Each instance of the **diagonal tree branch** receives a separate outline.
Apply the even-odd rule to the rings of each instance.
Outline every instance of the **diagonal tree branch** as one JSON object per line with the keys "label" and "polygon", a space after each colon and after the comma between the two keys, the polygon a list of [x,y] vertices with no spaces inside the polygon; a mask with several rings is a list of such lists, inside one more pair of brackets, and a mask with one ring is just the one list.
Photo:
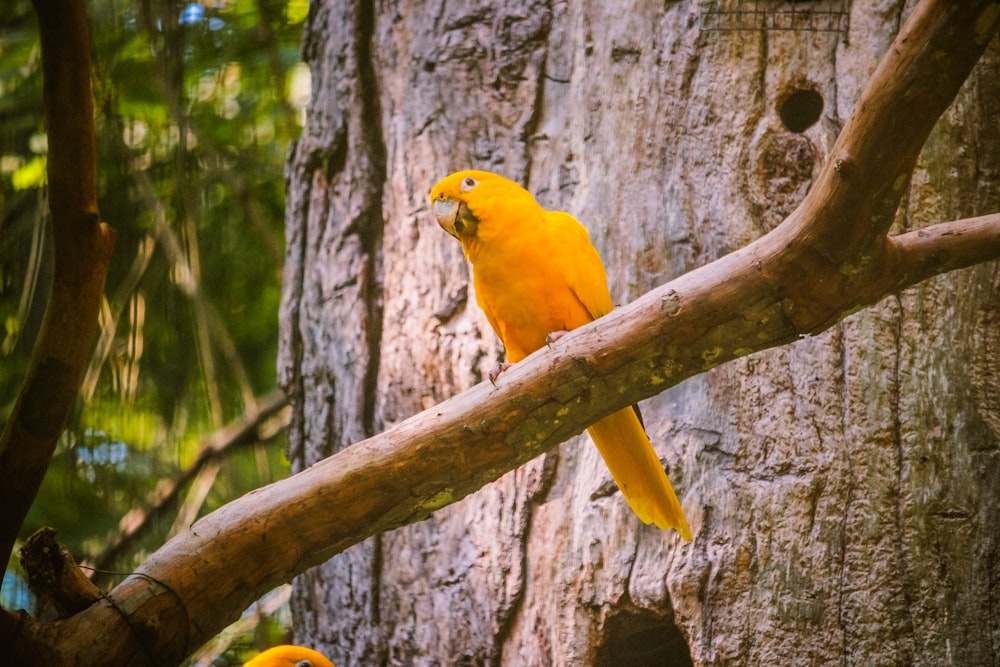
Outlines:
{"label": "diagonal tree branch", "polygon": [[[923,141],[998,28],[1000,3],[993,1],[924,0],[911,16],[869,84],[833,151],[833,157],[802,205],[779,228],[745,248],[649,292],[635,302],[561,338],[551,349],[540,350],[504,373],[498,387],[484,383],[282,481],[257,490],[207,516],[163,546],[104,600],[53,626],[0,614],[0,639],[18,630],[23,638],[13,656],[45,654],[48,664],[93,664],[97,658],[121,664],[174,663],[218,631],[265,591],[369,536],[422,519],[578,433],[595,420],[729,360],[823,330],[841,317],[933,272],[954,269],[999,255],[1000,229],[995,216],[932,227],[928,238],[907,234],[891,239],[885,235]],[[100,644],[79,648],[78,636],[101,637]],[[955,237],[973,239],[987,249],[976,249]],[[904,264],[916,259],[919,269]]]}
{"label": "diagonal tree branch", "polygon": [[[938,0],[922,2],[915,8],[871,78],[837,140],[818,179],[801,204],[779,228],[753,245],[761,260],[781,254],[784,261],[769,262],[762,276],[795,309],[786,313],[797,333],[812,333],[826,328],[847,308],[870,304],[885,295],[882,286],[906,269],[886,237],[921,150],[936,121],[948,107],[996,31],[1000,2],[950,2]],[[800,279],[809,275],[823,276],[823,281]]]}
{"label": "diagonal tree branch", "polygon": [[45,104],[49,151],[47,165],[55,261],[52,288],[41,330],[33,351],[29,369],[13,411],[0,437],[0,538],[0,559],[6,563],[28,509],[35,498],[51,459],[64,422],[76,398],[79,382],[90,352],[114,240],[114,231],[99,221],[95,187],[95,147],[90,76],[90,48],[88,28],[82,0],[34,0],[41,33]]}

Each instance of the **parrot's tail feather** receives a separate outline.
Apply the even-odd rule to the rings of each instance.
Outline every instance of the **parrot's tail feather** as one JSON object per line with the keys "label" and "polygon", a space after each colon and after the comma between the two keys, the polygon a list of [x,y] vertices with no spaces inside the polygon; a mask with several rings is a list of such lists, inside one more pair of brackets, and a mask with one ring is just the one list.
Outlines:
{"label": "parrot's tail feather", "polygon": [[648,438],[633,409],[627,408],[611,415],[592,425],[588,430],[616,483],[636,515],[646,523],[654,523],[662,529],[674,528],[684,540],[691,541],[692,535],[682,508],[666,474]]}

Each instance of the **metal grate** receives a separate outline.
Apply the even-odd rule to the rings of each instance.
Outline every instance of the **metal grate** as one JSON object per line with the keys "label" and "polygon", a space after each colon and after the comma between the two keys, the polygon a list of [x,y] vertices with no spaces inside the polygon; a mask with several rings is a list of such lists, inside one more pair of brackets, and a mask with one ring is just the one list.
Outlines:
{"label": "metal grate", "polygon": [[764,0],[707,0],[706,5],[700,12],[701,29],[712,31],[759,30],[781,30],[846,33],[848,26],[848,0],[815,0],[807,2]]}

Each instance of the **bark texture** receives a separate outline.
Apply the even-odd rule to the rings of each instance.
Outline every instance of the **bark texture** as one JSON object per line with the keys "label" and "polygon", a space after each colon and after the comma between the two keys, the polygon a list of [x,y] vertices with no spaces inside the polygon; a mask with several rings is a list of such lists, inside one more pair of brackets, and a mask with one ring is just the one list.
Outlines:
{"label": "bark texture", "polygon": [[[932,279],[845,320],[821,335],[736,361],[681,384],[642,405],[647,426],[696,532],[691,544],[641,523],[632,515],[586,436],[576,438],[418,524],[372,538],[297,579],[293,601],[299,641],[321,648],[341,667],[376,664],[879,664],[994,664],[1000,649],[1000,494],[1000,389],[1000,275],[995,262]],[[838,132],[911,7],[903,2],[852,3],[848,32],[702,31],[698,3],[366,2],[316,1],[304,44],[315,88],[306,131],[289,156],[288,246],[280,371],[294,411],[288,437],[295,466],[307,465],[482,381],[503,353],[476,305],[460,246],[436,227],[425,202],[435,180],[457,168],[486,168],[522,182],[546,207],[571,211],[587,226],[607,266],[612,294],[620,303],[751,242],[792,214],[829,157]],[[995,41],[924,147],[893,226],[900,232],[1000,209],[1000,49]],[[817,93],[823,104],[817,121],[802,130],[798,124]]]}

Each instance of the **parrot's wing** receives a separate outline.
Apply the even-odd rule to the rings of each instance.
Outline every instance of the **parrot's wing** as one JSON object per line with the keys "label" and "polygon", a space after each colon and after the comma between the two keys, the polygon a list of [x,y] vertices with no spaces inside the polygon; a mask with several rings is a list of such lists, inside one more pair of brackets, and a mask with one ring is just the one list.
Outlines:
{"label": "parrot's wing", "polygon": [[564,249],[560,256],[568,285],[573,293],[594,320],[612,311],[613,303],[607,285],[606,273],[598,252],[591,242],[586,228],[567,212],[546,212],[546,223],[552,226]]}

